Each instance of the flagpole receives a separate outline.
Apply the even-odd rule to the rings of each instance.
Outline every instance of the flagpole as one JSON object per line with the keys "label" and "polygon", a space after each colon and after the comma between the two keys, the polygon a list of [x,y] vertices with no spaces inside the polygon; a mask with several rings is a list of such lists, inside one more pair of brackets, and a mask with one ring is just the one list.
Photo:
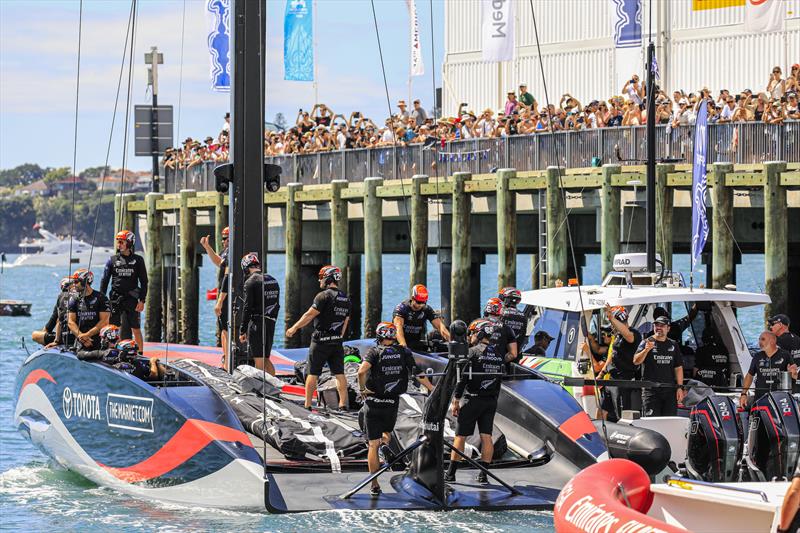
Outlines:
{"label": "flagpole", "polygon": [[318,95],[318,79],[317,66],[318,62],[317,51],[317,0],[312,0],[312,27],[313,37],[312,41],[313,53],[313,84],[314,102],[315,106],[319,104]]}

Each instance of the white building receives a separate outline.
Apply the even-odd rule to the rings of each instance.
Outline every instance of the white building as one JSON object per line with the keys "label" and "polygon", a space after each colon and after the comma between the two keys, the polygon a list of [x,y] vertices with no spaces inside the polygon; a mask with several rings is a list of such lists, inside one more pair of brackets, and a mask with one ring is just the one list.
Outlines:
{"label": "white building", "polygon": [[[791,65],[800,62],[800,0],[782,0],[786,13],[783,31],[768,33],[746,33],[744,27],[745,0],[533,0],[550,102],[556,104],[565,92],[584,102],[620,94],[624,84],[635,72],[644,79],[644,61],[650,23],[649,11],[652,3],[652,28],[661,78],[658,84],[671,92],[677,88],[693,93],[707,85],[716,97],[720,89],[764,91],[773,66],[781,66],[785,77]],[[519,83],[528,83],[528,89],[542,106],[545,100],[529,0],[493,0],[513,3],[515,44],[514,61],[486,63],[481,58],[481,0],[445,0],[445,58],[443,66],[443,113],[453,115],[461,102],[469,103],[469,109],[479,111],[485,107],[500,108],[508,91],[517,90]],[[626,32],[639,32],[642,41],[624,49],[617,44]],[[639,8],[639,23],[628,24],[626,13]]]}

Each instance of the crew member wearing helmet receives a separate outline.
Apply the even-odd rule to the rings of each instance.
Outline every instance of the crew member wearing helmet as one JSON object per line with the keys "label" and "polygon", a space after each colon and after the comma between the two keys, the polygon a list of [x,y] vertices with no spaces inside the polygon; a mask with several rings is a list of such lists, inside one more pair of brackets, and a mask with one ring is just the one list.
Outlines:
{"label": "crew member wearing helmet", "polygon": [[280,288],[276,279],[267,273],[261,273],[261,264],[257,254],[252,252],[245,255],[241,261],[241,266],[245,279],[243,287],[244,304],[243,305],[239,339],[242,343],[247,342],[249,358],[257,368],[266,370],[270,375],[275,375],[275,369],[269,358],[273,345],[275,326],[279,309]]}
{"label": "crew member wearing helmet", "polygon": [[[398,329],[393,323],[381,322],[376,327],[376,345],[368,350],[358,370],[358,380],[361,394],[364,399],[363,411],[366,431],[369,443],[368,462],[370,474],[376,472],[380,467],[379,448],[383,450],[384,458],[389,457],[388,444],[397,419],[400,395],[406,392],[409,379],[412,375],[431,392],[433,385],[426,377],[416,377],[417,371],[412,352],[398,343]],[[382,492],[376,478],[372,481],[371,494],[376,497]]]}
{"label": "crew member wearing helmet", "polygon": [[[638,347],[642,340],[642,335],[637,329],[629,327],[627,323],[628,315],[624,307],[619,306],[613,307],[606,303],[605,310],[606,316],[614,331],[614,339],[610,351],[612,356],[607,358],[600,377],[608,374],[612,380],[635,380],[637,367],[634,363],[634,354],[638,351]],[[602,409],[604,416],[610,421],[615,422],[620,418],[623,410],[629,410],[635,407],[634,400],[635,389],[606,386]]]}
{"label": "crew member wearing helmet", "polygon": [[100,346],[97,350],[80,348],[76,352],[78,359],[87,361],[100,360],[109,364],[116,364],[119,360],[118,354],[116,347],[119,341],[120,330],[118,326],[110,324],[101,329],[99,334],[100,342]]}
{"label": "crew member wearing helmet", "polygon": [[158,357],[152,357],[148,359],[138,357],[138,348],[134,340],[129,339],[118,341],[115,349],[117,354],[118,362],[112,365],[119,370],[125,371],[142,380],[147,381],[151,381],[163,379],[165,372],[165,367],[159,363]]}
{"label": "crew member wearing helmet", "polygon": [[50,317],[42,330],[33,331],[31,336],[33,341],[45,346],[49,348],[58,344],[60,339],[60,328],[61,318],[65,316],[66,306],[70,296],[70,290],[72,286],[72,280],[68,277],[64,277],[60,282],[60,291]]}
{"label": "crew member wearing helmet", "polygon": [[500,357],[506,359],[509,353],[508,361],[517,361],[519,352],[516,337],[511,327],[505,324],[502,319],[503,315],[503,302],[498,298],[494,297],[489,299],[484,308],[484,318],[488,319],[495,327],[491,328],[490,333],[489,342],[494,345],[497,352]]}
{"label": "crew member wearing helmet", "polygon": [[[451,408],[453,416],[457,418],[456,436],[452,445],[463,453],[467,437],[472,436],[477,425],[481,443],[481,464],[487,469],[492,460],[494,452],[492,434],[499,393],[505,364],[514,360],[516,354],[509,351],[505,356],[501,354],[497,344],[492,343],[492,337],[498,329],[508,328],[497,321],[485,319],[477,319],[470,324],[469,329],[471,346],[468,353],[469,363],[456,386]],[[451,451],[451,461],[445,476],[446,481],[454,483],[461,456]],[[475,480],[480,484],[488,484],[487,474],[480,470]]]}
{"label": "crew member wearing helmet", "polygon": [[229,238],[230,230],[227,226],[221,231],[222,249],[219,254],[211,247],[209,242],[210,236],[208,235],[201,237],[200,243],[211,261],[218,268],[217,279],[217,300],[215,306],[215,313],[218,318],[219,344],[223,349],[223,353],[228,353],[227,331],[228,327],[228,306],[224,304],[227,296],[227,282],[228,264]]}
{"label": "crew member wearing helmet", "polygon": [[516,287],[505,287],[499,291],[498,297],[503,304],[503,312],[501,318],[503,323],[511,328],[515,335],[518,351],[519,353],[527,345],[528,339],[527,333],[528,325],[528,317],[521,311],[517,307],[521,300],[521,293]]}
{"label": "crew member wearing helmet", "polygon": [[318,378],[327,362],[330,372],[335,376],[339,401],[339,409],[346,409],[348,397],[346,380],[344,372],[344,352],[342,343],[347,331],[350,316],[351,304],[349,297],[337,287],[342,275],[341,271],[337,266],[327,265],[321,268],[318,276],[321,290],[316,296],[312,305],[293,326],[287,329],[286,338],[292,338],[301,328],[314,321],[314,330],[308,353],[308,368],[305,383],[305,407],[310,410],[313,395],[317,387]]}
{"label": "crew member wearing helmet", "polygon": [[101,281],[100,291],[103,295],[107,294],[110,282],[111,290],[109,298],[112,312],[110,322],[121,327],[121,336],[126,339],[126,327],[130,329],[136,342],[137,347],[143,347],[140,319],[140,314],[143,309],[147,293],[148,283],[145,261],[140,255],[134,253],[135,239],[133,232],[124,229],[116,234],[117,253],[109,258],[106,264]]}
{"label": "crew member wearing helmet", "polygon": [[412,289],[411,298],[398,304],[395,308],[393,314],[393,323],[397,330],[397,339],[399,344],[417,352],[429,350],[426,341],[426,324],[429,320],[433,326],[446,341],[450,340],[449,332],[441,318],[427,303],[428,299],[428,290],[423,284],[417,284]]}
{"label": "crew member wearing helmet", "polygon": [[68,307],[68,327],[77,340],[75,348],[97,350],[100,346],[99,331],[108,324],[111,313],[109,302],[105,295],[92,289],[93,273],[86,269],[78,269],[73,273],[72,277],[76,292],[70,299]]}

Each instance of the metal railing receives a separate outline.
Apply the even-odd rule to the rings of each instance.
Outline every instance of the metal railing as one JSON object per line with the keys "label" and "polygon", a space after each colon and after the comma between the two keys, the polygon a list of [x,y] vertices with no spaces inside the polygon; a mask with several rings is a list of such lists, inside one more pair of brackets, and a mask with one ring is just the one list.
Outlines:
{"label": "metal railing", "polygon": [[[387,179],[410,179],[414,174],[447,175],[461,171],[477,174],[492,172],[500,168],[514,168],[518,170],[541,170],[554,164],[567,168],[591,167],[617,162],[617,150],[623,158],[642,159],[646,158],[646,135],[644,126],[535,134],[496,138],[481,138],[449,142],[426,147],[415,145],[334,151],[269,157],[265,160],[283,167],[281,183],[325,184],[338,178],[357,183],[368,177],[383,177]],[[800,122],[792,121],[782,125],[770,125],[759,123],[715,124],[708,127],[708,163],[729,162],[737,164],[755,164],[772,160],[800,162]],[[692,162],[694,126],[656,126],[657,158],[669,157]],[[165,192],[176,192],[183,188],[210,190],[214,189],[213,163],[207,163],[187,169],[165,169]]]}

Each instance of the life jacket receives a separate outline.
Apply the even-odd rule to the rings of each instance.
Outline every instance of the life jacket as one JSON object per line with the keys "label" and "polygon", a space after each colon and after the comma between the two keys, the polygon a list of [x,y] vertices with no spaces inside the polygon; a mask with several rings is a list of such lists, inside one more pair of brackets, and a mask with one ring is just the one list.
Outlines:
{"label": "life jacket", "polygon": [[406,364],[407,350],[399,345],[377,346],[378,360],[370,369],[370,376],[367,388],[375,393],[375,397],[382,398],[397,398],[408,390],[409,372]]}

